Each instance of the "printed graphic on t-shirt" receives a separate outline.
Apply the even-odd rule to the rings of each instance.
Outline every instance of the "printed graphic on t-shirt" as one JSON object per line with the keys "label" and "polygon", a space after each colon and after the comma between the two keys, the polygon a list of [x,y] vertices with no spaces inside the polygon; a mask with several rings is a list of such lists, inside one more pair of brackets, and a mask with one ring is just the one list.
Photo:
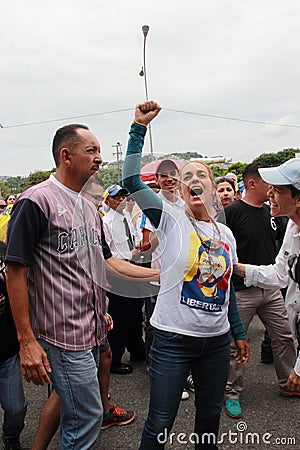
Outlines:
{"label": "printed graphic on t-shirt", "polygon": [[222,310],[222,305],[224,304],[228,287],[231,270],[230,261],[230,252],[229,245],[224,242],[219,242],[209,238],[203,238],[202,244],[195,232],[190,235],[190,243],[188,259],[181,296],[181,304],[185,305],[191,308],[212,312],[218,312]]}

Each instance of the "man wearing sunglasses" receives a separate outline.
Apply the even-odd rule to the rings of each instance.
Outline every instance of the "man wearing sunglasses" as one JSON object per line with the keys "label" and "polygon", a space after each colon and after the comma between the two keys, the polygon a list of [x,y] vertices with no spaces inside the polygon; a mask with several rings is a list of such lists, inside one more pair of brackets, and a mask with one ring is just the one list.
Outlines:
{"label": "man wearing sunglasses", "polygon": [[[285,301],[293,336],[300,344],[300,264],[299,260],[300,250],[300,158],[293,158],[278,167],[270,168],[260,168],[259,172],[263,180],[271,185],[268,193],[270,204],[272,217],[286,216],[290,219],[288,223],[282,246],[276,259],[275,264],[266,266],[258,266],[245,264],[237,264],[235,267],[235,273],[240,276],[244,277],[246,286],[257,286],[263,288],[287,287],[286,300]],[[286,384],[286,389],[281,389],[280,394],[284,396],[293,396],[300,397],[300,353],[293,368]]]}

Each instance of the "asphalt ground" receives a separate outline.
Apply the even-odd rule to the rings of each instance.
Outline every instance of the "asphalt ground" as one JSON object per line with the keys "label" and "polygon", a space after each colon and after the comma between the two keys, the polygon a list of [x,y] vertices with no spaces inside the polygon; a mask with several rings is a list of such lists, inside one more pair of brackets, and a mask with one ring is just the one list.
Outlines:
{"label": "asphalt ground", "polygon": [[[251,358],[245,370],[244,383],[244,391],[241,400],[244,416],[240,419],[230,419],[223,410],[219,438],[223,435],[223,442],[219,444],[219,449],[246,450],[256,449],[265,450],[279,450],[300,449],[300,437],[299,416],[300,398],[284,398],[279,396],[276,376],[273,364],[265,365],[260,362],[260,345],[263,335],[263,326],[256,316],[249,329],[249,336],[251,348]],[[149,378],[146,372],[146,363],[131,363],[134,368],[133,373],[129,375],[120,375],[112,374],[110,386],[111,401],[124,409],[136,411],[136,418],[134,422],[126,426],[114,426],[102,432],[96,443],[95,449],[110,450],[125,450],[138,449],[143,426],[148,412],[149,390]],[[181,402],[176,421],[172,430],[174,434],[167,442],[166,449],[179,450],[193,449],[193,427],[195,410],[192,392],[189,399]],[[25,427],[21,437],[22,448],[30,449],[37,426],[39,415],[44,402],[47,398],[47,387],[39,387],[25,383],[24,387],[29,404]],[[59,450],[59,432],[57,432],[48,448],[52,450]],[[124,362],[127,362],[125,354]],[[2,410],[0,415],[2,421]]]}

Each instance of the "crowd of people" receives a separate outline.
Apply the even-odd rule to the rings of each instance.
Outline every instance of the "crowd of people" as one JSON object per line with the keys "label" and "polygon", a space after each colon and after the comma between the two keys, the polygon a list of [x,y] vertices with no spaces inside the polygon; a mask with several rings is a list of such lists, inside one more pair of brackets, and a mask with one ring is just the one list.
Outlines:
{"label": "crowd of people", "polygon": [[125,410],[110,402],[109,393],[110,372],[127,376],[134,368],[121,360],[126,349],[131,361],[144,361],[149,377],[150,403],[140,443],[140,450],[164,449],[157,436],[170,433],[181,401],[189,397],[188,388],[195,394],[195,449],[216,449],[220,418],[223,405],[228,416],[238,418],[242,416],[241,399],[244,367],[251,356],[246,333],[253,317],[256,313],[265,326],[271,346],[280,395],[300,397],[300,360],[296,353],[295,342],[300,342],[300,159],[295,158],[276,168],[266,168],[260,163],[251,163],[245,168],[242,186],[231,172],[215,179],[208,165],[198,161],[189,161],[181,167],[172,159],[158,161],[152,186],[141,181],[141,157],[147,126],[160,112],[159,104],[152,101],[137,105],[124,164],[122,185],[111,185],[105,189],[97,175],[102,161],[99,141],[86,126],[77,124],[60,128],[53,138],[52,151],[57,171],[49,179],[24,191],[17,199],[12,195],[0,203],[1,239],[1,271],[0,336],[10,343],[0,353],[0,402],[4,412],[2,437],[5,449],[19,449],[21,434],[28,405],[22,387],[22,378],[37,385],[51,385],[32,446],[33,450],[44,450],[60,427],[60,449],[92,449],[100,431],[112,426],[130,424],[135,418],[135,412]]}

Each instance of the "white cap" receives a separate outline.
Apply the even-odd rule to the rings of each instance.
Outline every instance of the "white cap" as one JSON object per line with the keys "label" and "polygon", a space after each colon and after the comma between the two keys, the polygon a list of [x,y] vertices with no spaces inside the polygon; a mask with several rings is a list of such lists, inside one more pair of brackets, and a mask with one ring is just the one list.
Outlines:
{"label": "white cap", "polygon": [[296,189],[300,190],[300,158],[292,158],[281,165],[277,167],[267,168],[262,168],[258,169],[260,175],[263,180],[267,183],[273,185],[293,185]]}

